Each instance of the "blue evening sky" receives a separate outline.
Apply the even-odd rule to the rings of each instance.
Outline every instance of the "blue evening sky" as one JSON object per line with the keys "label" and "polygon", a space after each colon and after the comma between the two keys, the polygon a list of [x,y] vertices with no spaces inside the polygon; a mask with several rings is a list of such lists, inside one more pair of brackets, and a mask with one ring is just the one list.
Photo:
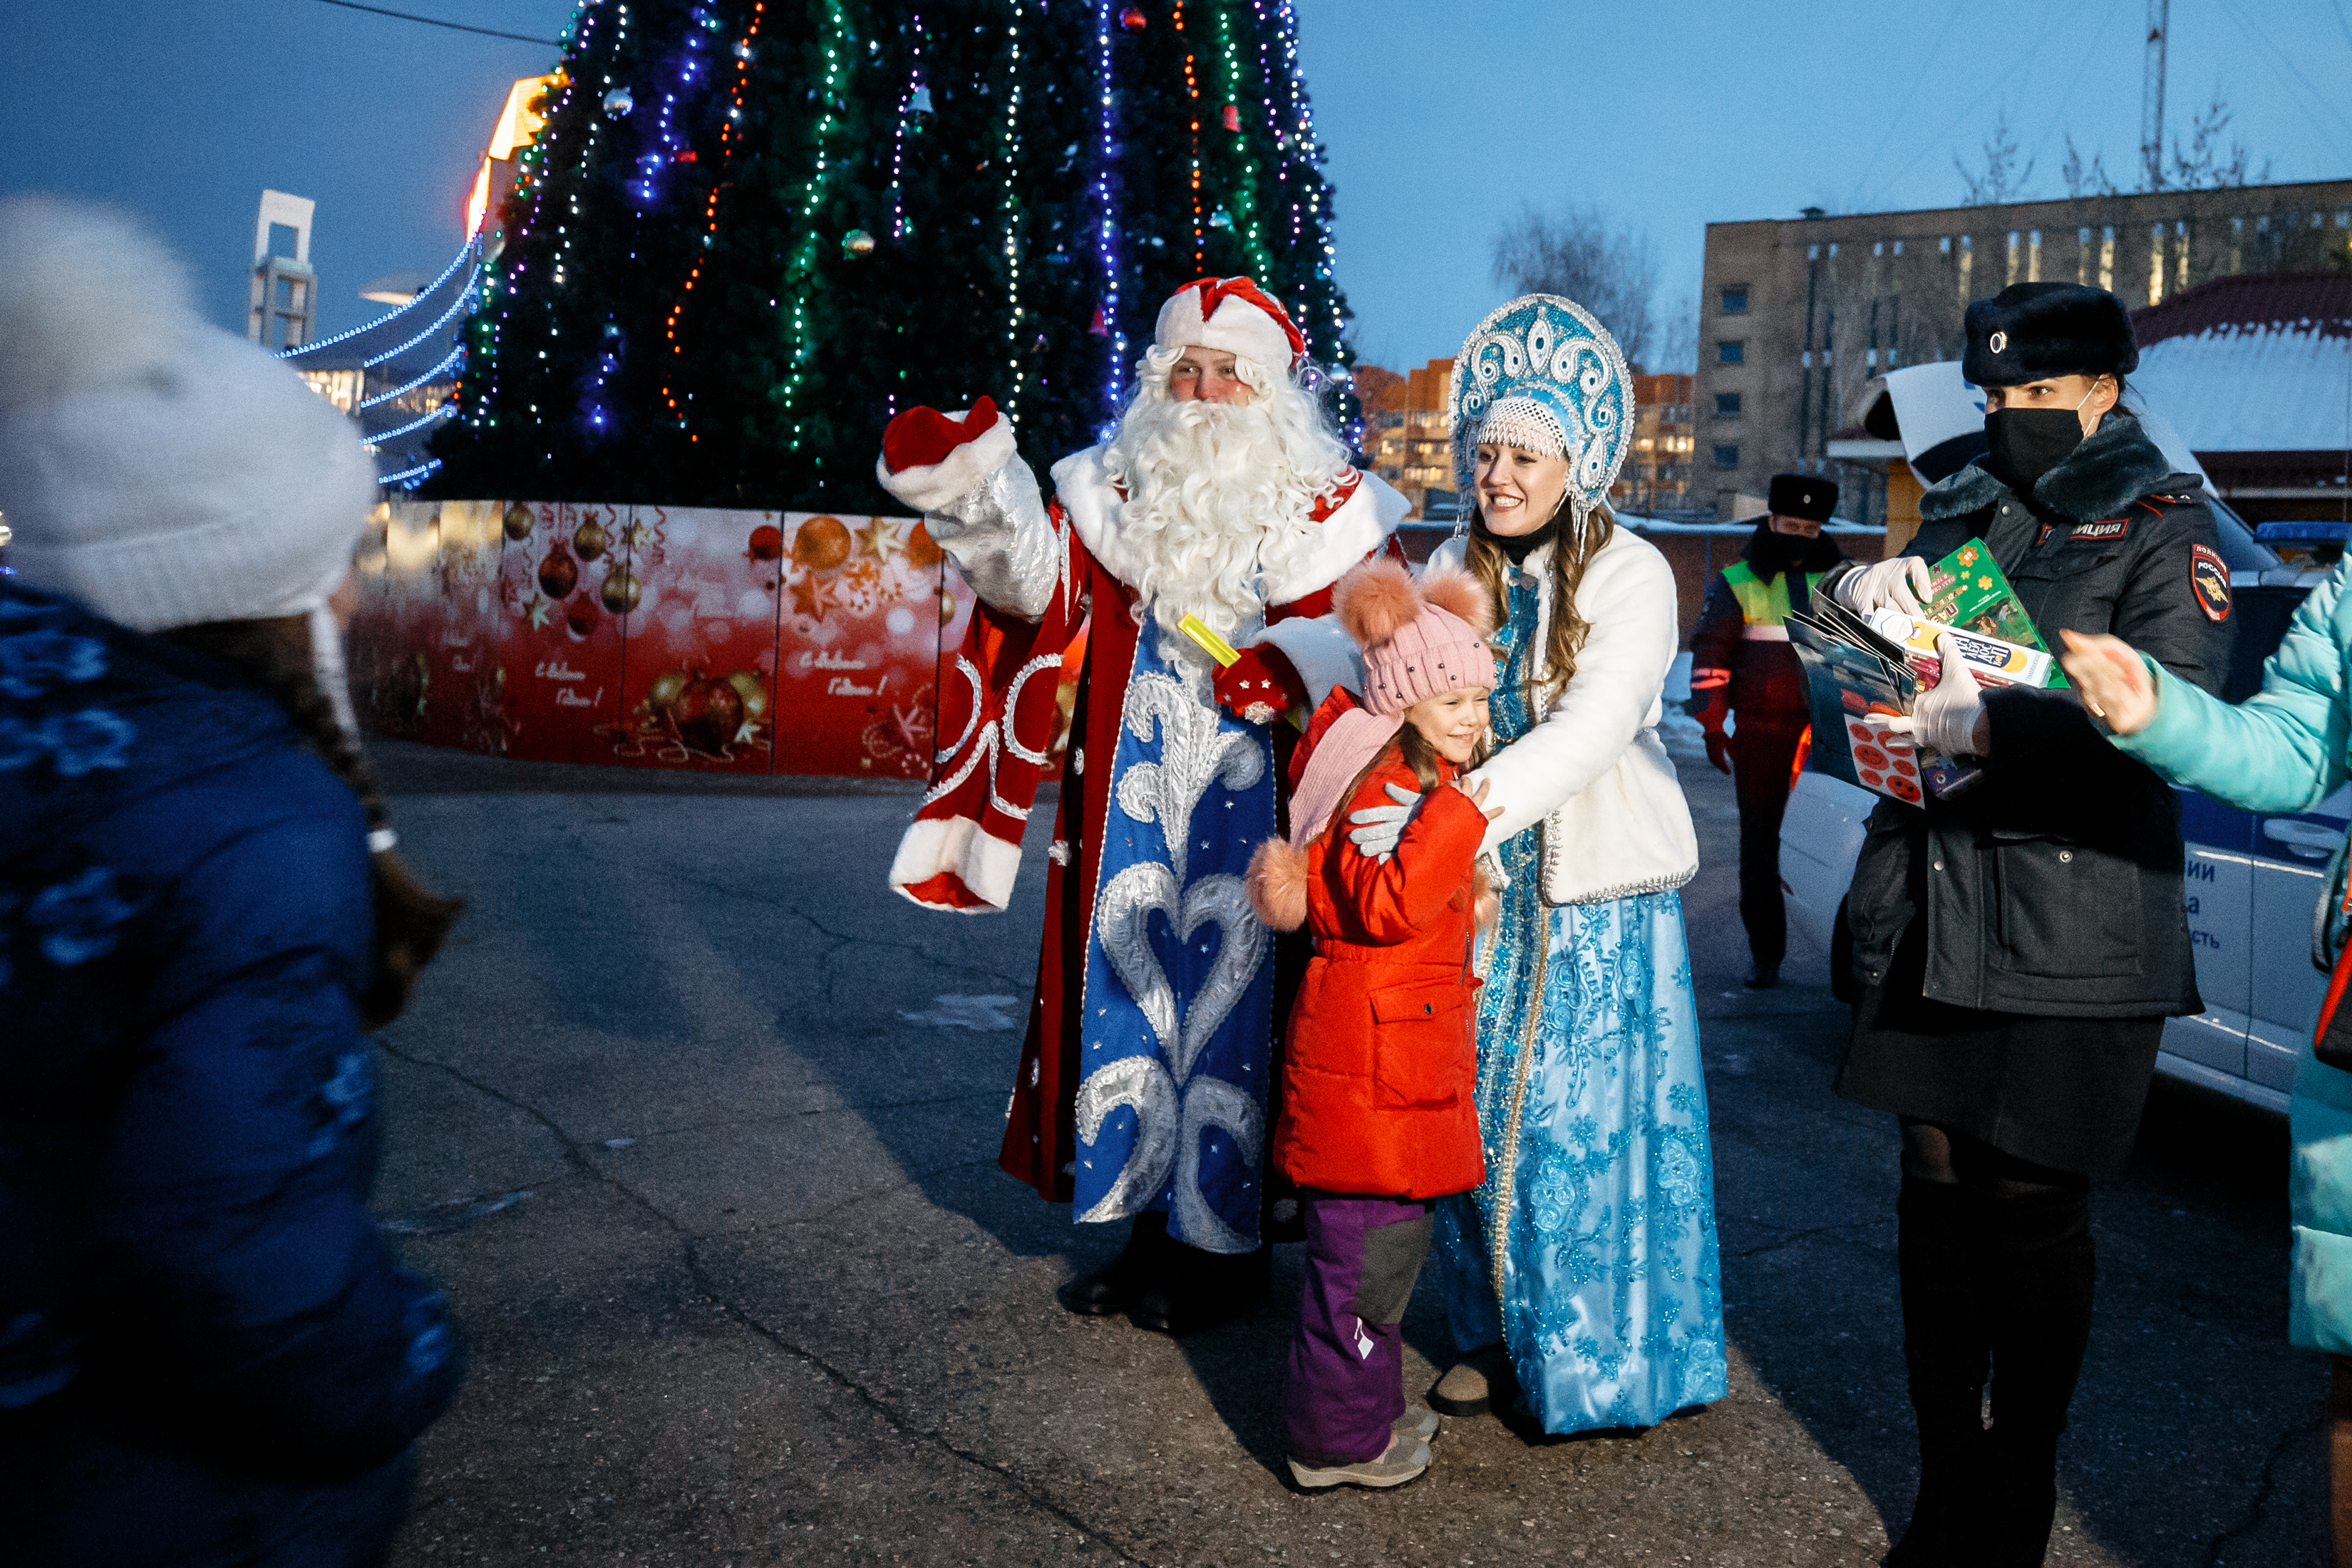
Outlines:
{"label": "blue evening sky", "polygon": [[[1705,222],[1951,204],[1960,195],[1954,153],[1973,159],[1997,112],[2008,109],[2040,195],[2057,195],[2066,132],[2128,186],[2137,166],[2145,0],[1820,0],[1808,4],[1538,4],[1526,0],[1300,0],[1302,53],[1339,202],[1339,263],[1366,358],[1400,368],[1453,352],[1467,327],[1502,297],[1487,268],[1492,234],[1520,205],[1593,204],[1655,238],[1667,304],[1695,296]],[[323,275],[321,330],[340,331],[379,310],[355,296],[362,282],[398,268],[437,270],[459,244],[463,205],[482,146],[512,79],[549,68],[551,50],[296,0],[0,0],[0,191],[48,190],[113,200],[145,216],[195,269],[215,318],[241,328],[254,210],[265,184],[318,200],[313,260]],[[2335,0],[2173,0],[2168,130],[2221,91],[2237,113],[2232,130],[2282,181],[2352,175],[2352,103],[2329,91],[2352,73],[2352,8]],[[571,14],[569,0],[386,0],[395,7],[551,38]],[[1144,0],[1157,24],[1168,0]]]}

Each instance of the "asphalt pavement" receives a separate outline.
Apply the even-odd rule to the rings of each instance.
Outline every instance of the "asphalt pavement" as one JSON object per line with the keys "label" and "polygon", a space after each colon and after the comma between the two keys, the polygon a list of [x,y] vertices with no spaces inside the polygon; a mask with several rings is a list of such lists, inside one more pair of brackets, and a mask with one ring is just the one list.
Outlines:
{"label": "asphalt pavement", "polygon": [[[1053,1288],[1108,1258],[1120,1237],[1040,1201],[993,1163],[1036,955],[1048,808],[1040,807],[1014,908],[994,918],[931,914],[887,892],[882,876],[915,795],[863,781],[727,780],[499,762],[387,744],[378,753],[407,854],[469,911],[405,1017],[380,1037],[385,1153],[376,1205],[406,1255],[449,1287],[470,1342],[471,1373],[453,1411],[427,1435],[398,1564],[1110,1563],[1874,1563],[1908,1513],[1915,1468],[1895,1289],[1895,1129],[1830,1094],[1848,1026],[1820,953],[1797,938],[1780,989],[1744,993],[1730,785],[1696,756],[1680,761],[1701,834],[1702,873],[1685,893],[1703,1023],[1732,1370],[1727,1400],[1646,1432],[1530,1443],[1492,1418],[1448,1421],[1428,1475],[1404,1489],[1299,1496],[1284,1484],[1279,1395],[1298,1249],[1278,1248],[1274,1296],[1244,1320],[1182,1341],[1061,1311]],[[2057,1564],[2324,1563],[2323,1362],[2285,1344],[2285,1130],[2280,1119],[2160,1081],[2129,1173],[2095,1194],[2099,1316],[2063,1458]],[[1409,1385],[1419,1394],[1449,1359],[1442,1308],[1426,1279],[1407,1319]]]}

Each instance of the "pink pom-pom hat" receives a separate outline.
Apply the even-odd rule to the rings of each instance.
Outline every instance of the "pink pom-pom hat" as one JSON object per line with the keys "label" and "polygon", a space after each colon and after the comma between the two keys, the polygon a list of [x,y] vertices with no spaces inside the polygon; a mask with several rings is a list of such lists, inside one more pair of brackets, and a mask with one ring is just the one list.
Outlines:
{"label": "pink pom-pom hat", "polygon": [[1334,588],[1334,610],[1341,626],[1362,650],[1365,674],[1361,705],[1332,721],[1309,758],[1292,803],[1292,844],[1303,846],[1324,830],[1332,814],[1345,804],[1339,796],[1400,730],[1407,709],[1455,689],[1489,689],[1496,683],[1496,664],[1485,638],[1492,629],[1492,601],[1475,578],[1458,569],[1432,570],[1417,584],[1403,564],[1381,557],[1352,569]]}

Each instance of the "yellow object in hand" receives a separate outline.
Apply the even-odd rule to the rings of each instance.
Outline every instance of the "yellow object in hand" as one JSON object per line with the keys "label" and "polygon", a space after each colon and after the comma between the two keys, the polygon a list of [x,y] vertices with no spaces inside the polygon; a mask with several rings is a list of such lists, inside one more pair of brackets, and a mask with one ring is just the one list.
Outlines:
{"label": "yellow object in hand", "polygon": [[[1179,629],[1202,647],[1222,668],[1229,668],[1238,661],[1240,653],[1213,629],[1189,613],[1179,621]],[[1303,710],[1294,709],[1285,715],[1295,728],[1303,733],[1307,728],[1309,715]]]}

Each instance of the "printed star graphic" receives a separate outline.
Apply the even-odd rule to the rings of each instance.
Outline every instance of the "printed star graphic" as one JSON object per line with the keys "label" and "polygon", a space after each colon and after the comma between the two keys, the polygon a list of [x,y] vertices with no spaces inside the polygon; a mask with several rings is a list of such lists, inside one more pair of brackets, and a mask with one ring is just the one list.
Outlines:
{"label": "printed star graphic", "polygon": [[887,563],[900,548],[904,525],[885,518],[872,517],[866,527],[856,531],[861,552],[878,563]]}
{"label": "printed star graphic", "polygon": [[755,741],[758,725],[757,721],[746,719],[740,725],[733,739],[732,743],[737,745],[749,744]]}
{"label": "printed star graphic", "polygon": [[812,575],[791,584],[795,613],[822,622],[833,605],[830,584],[825,581]]}
{"label": "printed star graphic", "polygon": [[528,610],[529,617],[532,627],[543,627],[547,625],[553,607],[552,602],[534,594]]}

